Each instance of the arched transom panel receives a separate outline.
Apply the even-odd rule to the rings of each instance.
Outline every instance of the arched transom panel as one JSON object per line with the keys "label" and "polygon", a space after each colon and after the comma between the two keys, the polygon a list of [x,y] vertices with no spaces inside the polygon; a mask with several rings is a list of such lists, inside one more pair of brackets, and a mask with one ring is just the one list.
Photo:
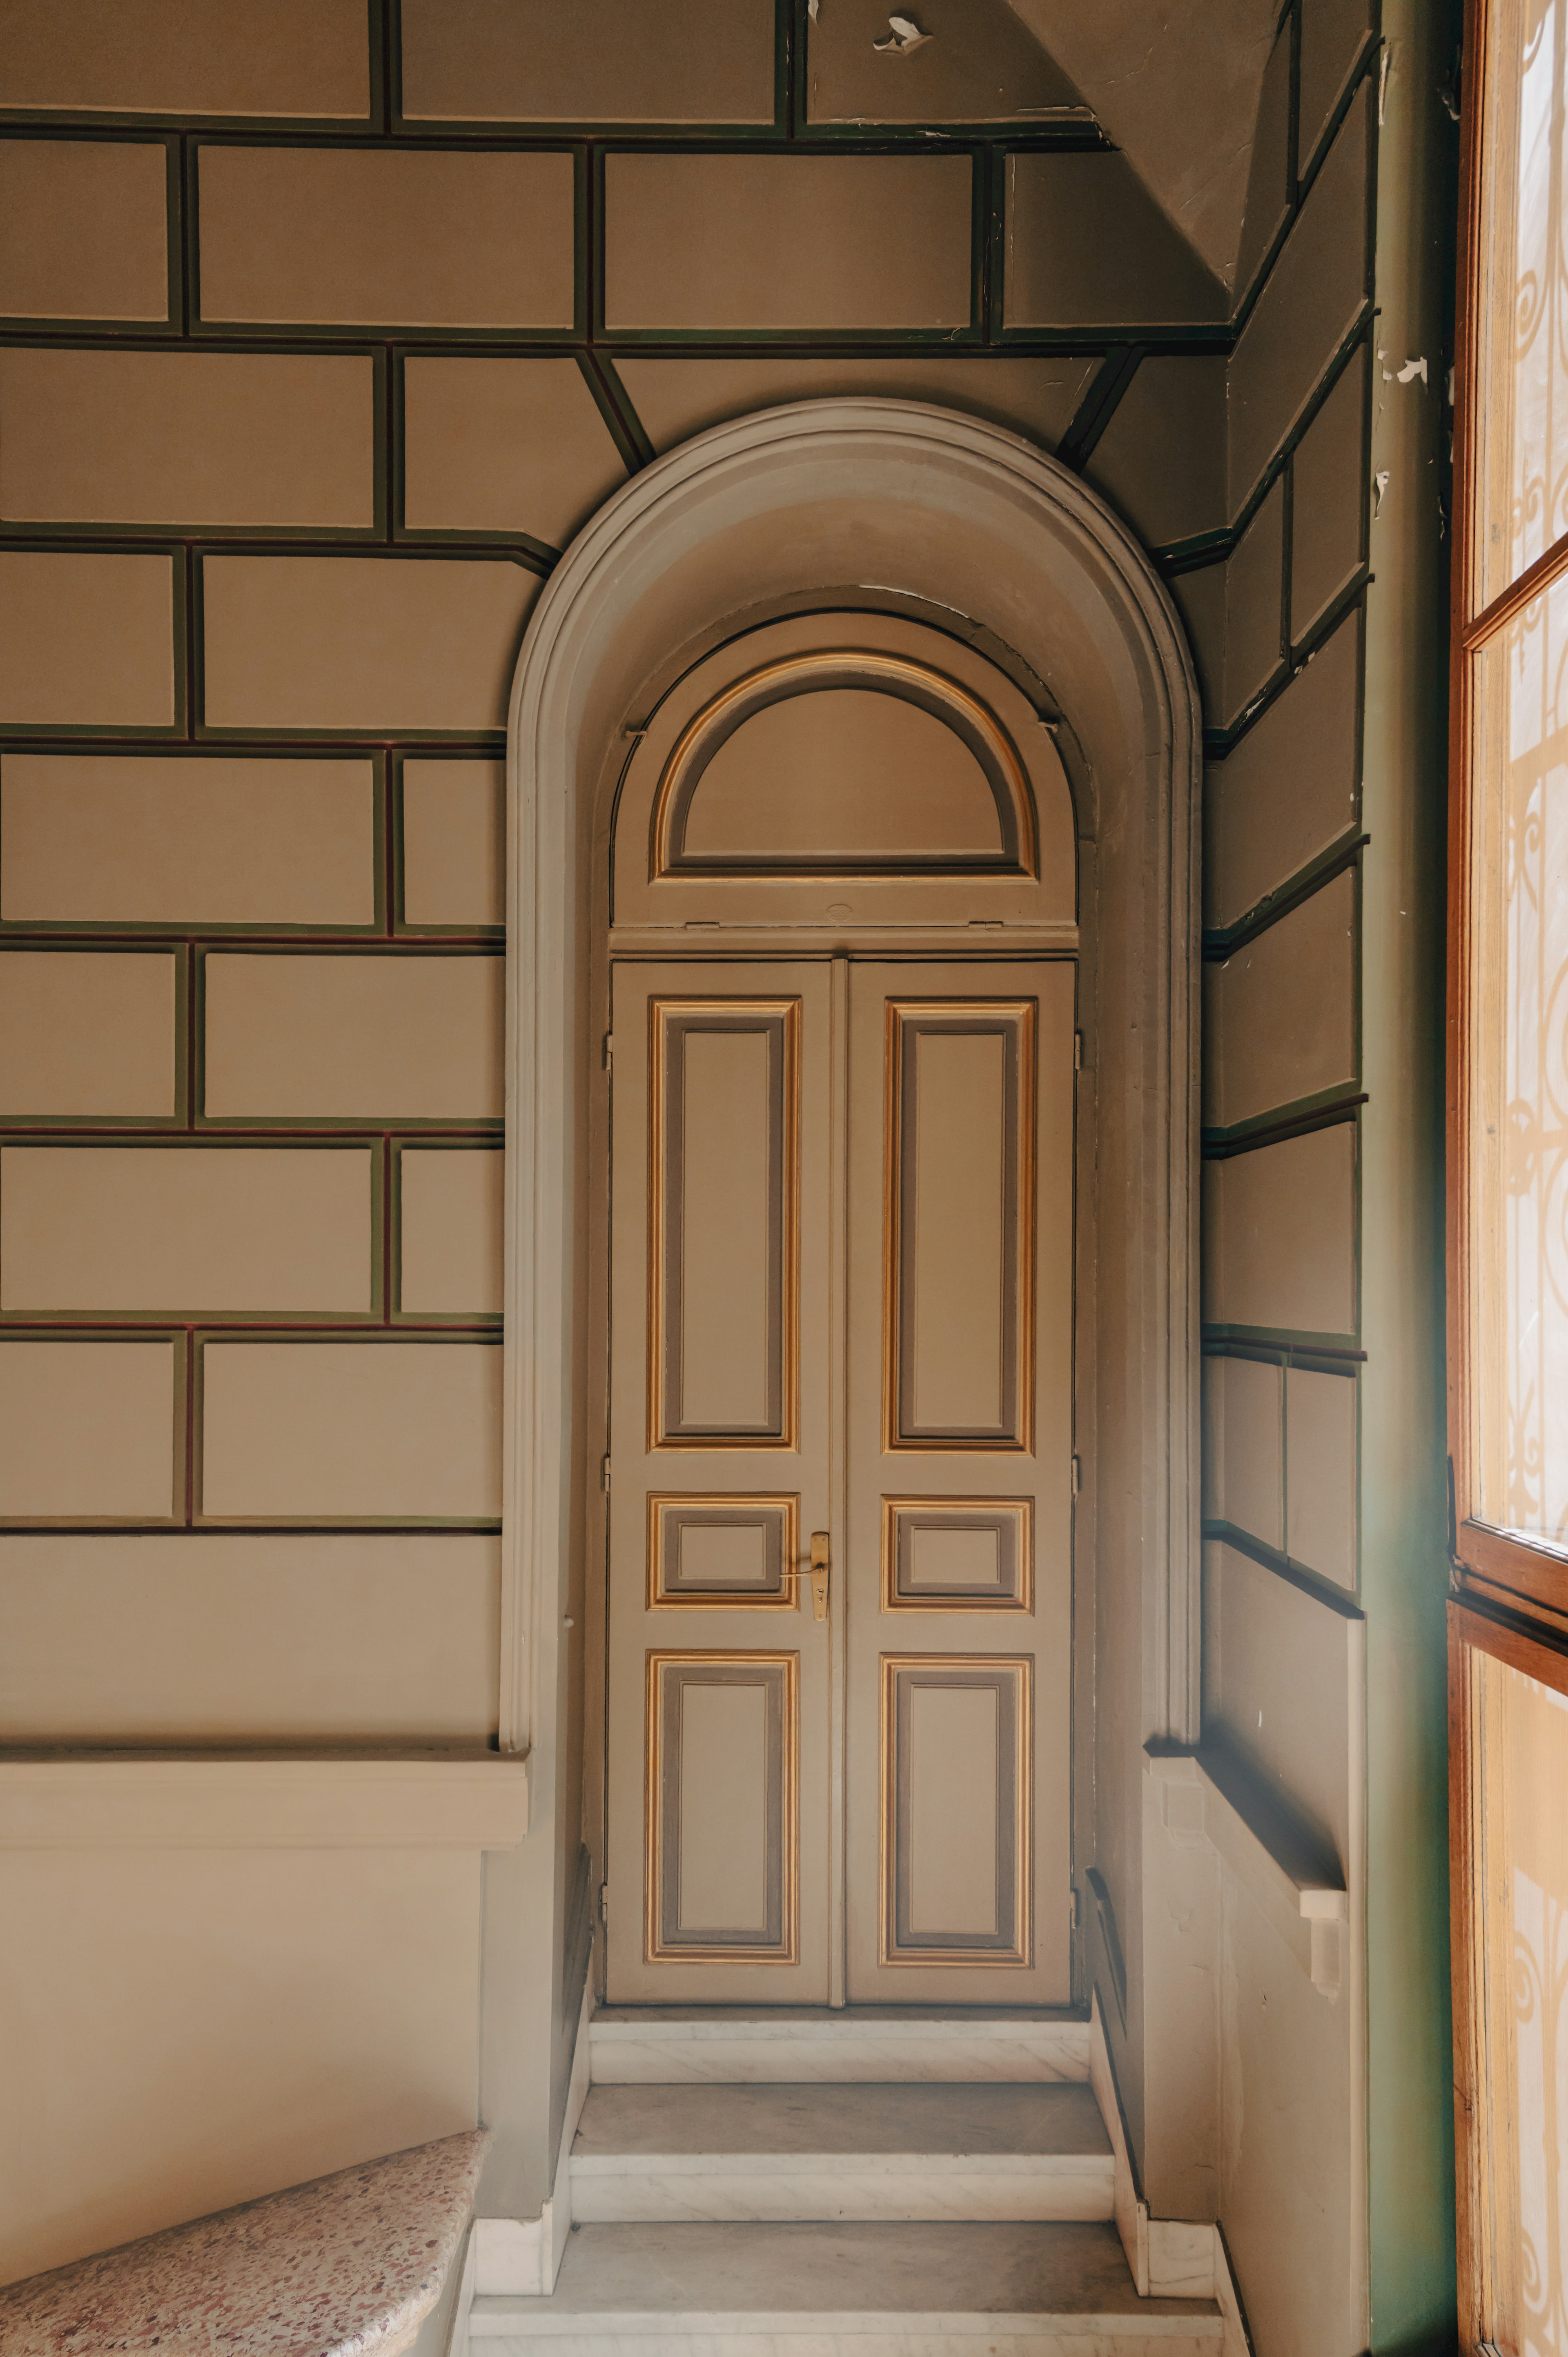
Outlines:
{"label": "arched transom panel", "polygon": [[1049,725],[1015,681],[963,640],[899,615],[844,610],[798,615],[738,634],[687,670],[650,715],[624,777],[615,823],[614,921],[618,927],[704,922],[922,924],[983,921],[1071,924],[1075,903],[1072,802]]}

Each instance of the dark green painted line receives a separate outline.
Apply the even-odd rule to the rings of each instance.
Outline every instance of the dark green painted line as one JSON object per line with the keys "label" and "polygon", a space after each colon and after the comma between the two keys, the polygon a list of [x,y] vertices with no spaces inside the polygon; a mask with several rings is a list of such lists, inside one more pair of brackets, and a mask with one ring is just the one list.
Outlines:
{"label": "dark green painted line", "polygon": [[1325,1092],[1326,1103],[1294,1111],[1273,1112],[1253,1123],[1237,1125],[1237,1131],[1223,1134],[1210,1131],[1203,1132],[1202,1158],[1206,1163],[1220,1162],[1290,1139],[1340,1126],[1356,1126],[1359,1108],[1369,1101],[1364,1093],[1348,1094],[1340,1091]]}
{"label": "dark green painted line", "polygon": [[1262,694],[1250,703],[1239,719],[1227,728],[1204,729],[1204,752],[1207,759],[1223,759],[1235,748],[1279,699],[1352,611],[1358,608],[1376,576],[1364,567],[1333,600],[1293,652],[1289,665]]}
{"label": "dark green painted line", "polygon": [[1079,473],[1107,429],[1122,398],[1130,388],[1144,354],[1142,346],[1134,343],[1121,346],[1107,355],[1090,384],[1056,452],[1059,463]]}
{"label": "dark green painted line", "polygon": [[628,473],[634,473],[651,462],[657,452],[611,360],[601,350],[594,350],[579,357],[579,365]]}
{"label": "dark green painted line", "polygon": [[403,44],[401,0],[367,0],[369,17],[369,50],[371,71],[369,119],[379,137],[388,137],[402,120],[402,64]]}
{"label": "dark green painted line", "polygon": [[1222,963],[1314,896],[1324,885],[1347,869],[1359,866],[1359,853],[1371,843],[1370,835],[1354,831],[1341,837],[1229,927],[1206,930],[1203,936],[1203,954],[1206,962]]}
{"label": "dark green painted line", "polygon": [[1365,1092],[1350,1092],[1347,1085],[1310,1093],[1228,1126],[1205,1126],[1201,1132],[1202,1158],[1207,1161],[1220,1161],[1250,1147],[1274,1143],[1331,1124],[1318,1117],[1328,1113],[1344,1114],[1369,1102]]}
{"label": "dark green painted line", "polygon": [[1283,1351],[1295,1354],[1306,1353],[1334,1361],[1364,1363],[1367,1356],[1355,1336],[1340,1332],[1206,1321],[1201,1328],[1201,1344],[1205,1355],[1246,1355]]}
{"label": "dark green painted line", "polygon": [[1227,1357],[1332,1375],[1355,1382],[1367,1354],[1363,1351],[1327,1353],[1311,1347],[1295,1344],[1243,1340],[1215,1340],[1208,1338],[1209,1331],[1219,1331],[1208,1329],[1201,1347],[1203,1358]]}
{"label": "dark green painted line", "polygon": [[1227,1521],[1204,1520],[1200,1533],[1205,1541],[1223,1544],[1320,1603],[1344,1620],[1361,1622],[1367,1617],[1349,1591]]}
{"label": "dark green painted line", "polygon": [[807,0],[775,0],[774,19],[775,56],[775,133],[788,142],[797,141],[809,118],[809,44]]}

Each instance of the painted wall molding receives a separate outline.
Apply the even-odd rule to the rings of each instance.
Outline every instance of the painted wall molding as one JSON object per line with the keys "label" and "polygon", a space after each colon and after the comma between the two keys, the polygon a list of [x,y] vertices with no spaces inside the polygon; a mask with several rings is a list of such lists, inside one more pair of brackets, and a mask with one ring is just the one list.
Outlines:
{"label": "painted wall molding", "polygon": [[506,1849],[521,1842],[528,1829],[530,1770],[521,1759],[182,1759],[120,1757],[0,1760],[0,1848],[397,1848]]}

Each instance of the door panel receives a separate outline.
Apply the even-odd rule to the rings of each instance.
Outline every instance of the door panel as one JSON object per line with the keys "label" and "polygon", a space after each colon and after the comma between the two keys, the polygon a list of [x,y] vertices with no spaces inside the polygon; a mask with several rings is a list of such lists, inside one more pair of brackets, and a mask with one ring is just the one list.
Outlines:
{"label": "door panel", "polygon": [[[1031,999],[1012,1006],[955,1001],[926,1005],[887,998],[886,1062],[888,1293],[886,1388],[888,1447],[897,1448],[1028,1447],[1031,1421],[1028,1302],[1032,1296],[1035,1009]],[[857,1076],[854,1110],[862,1113],[867,1085]]]}
{"label": "door panel", "polygon": [[966,966],[863,963],[852,967],[850,989],[846,1889],[849,1996],[854,2001],[1019,2004],[1070,2002],[1070,1710],[1073,1019],[1076,971],[1069,962]]}
{"label": "door panel", "polygon": [[[1007,2004],[1069,2002],[1073,965],[838,961],[615,964],[613,1014],[608,1992],[612,2001],[825,2003],[855,2001]],[[814,1532],[831,1538],[830,1618],[815,1620],[804,1565]]]}
{"label": "door panel", "polygon": [[832,1359],[828,1306],[829,976],[824,963],[672,964],[618,962],[613,970],[608,1990],[617,2001],[822,2003],[827,2001],[829,1628],[813,1620],[800,1568],[806,1533],[828,1527],[829,1398]]}
{"label": "door panel", "polygon": [[656,998],[650,1001],[650,1191],[652,1212],[653,1446],[703,1448],[793,1442],[799,1397],[798,1318],[800,1001]]}
{"label": "door panel", "polygon": [[794,1964],[798,1957],[798,1877],[795,1854],[799,1803],[799,1657],[796,1653],[649,1652],[646,1710],[650,1736],[645,1945],[649,1961]]}

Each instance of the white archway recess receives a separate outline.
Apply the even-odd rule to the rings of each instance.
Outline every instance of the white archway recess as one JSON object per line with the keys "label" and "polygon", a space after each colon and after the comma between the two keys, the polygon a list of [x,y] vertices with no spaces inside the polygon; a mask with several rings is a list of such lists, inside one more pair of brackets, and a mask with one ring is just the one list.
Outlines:
{"label": "white archway recess", "polygon": [[950,613],[955,633],[990,632],[1036,673],[1069,725],[1089,777],[1078,779],[1080,894],[1090,1024],[1084,1051],[1094,1126],[1092,1280],[1079,1294],[1080,1432],[1091,1421],[1079,1524],[1095,1556],[1097,1778],[1111,1853],[1136,1857],[1143,1744],[1197,1741],[1198,1697],[1196,967],[1200,716],[1189,661],[1166,596],[1127,530],[1079,480],[1019,438],[968,417],[896,400],[844,399],[791,404],[715,428],[648,467],[600,511],[563,559],[537,602],[518,665],[510,712],[507,1079],[506,1336],[501,1745],[533,1750],[538,1833],[553,1821],[567,1717],[563,1637],[567,1577],[583,1521],[586,1101],[598,1045],[588,1034],[589,890],[603,780],[624,761],[642,686],[680,649],[746,608],[848,584],[917,598]]}

